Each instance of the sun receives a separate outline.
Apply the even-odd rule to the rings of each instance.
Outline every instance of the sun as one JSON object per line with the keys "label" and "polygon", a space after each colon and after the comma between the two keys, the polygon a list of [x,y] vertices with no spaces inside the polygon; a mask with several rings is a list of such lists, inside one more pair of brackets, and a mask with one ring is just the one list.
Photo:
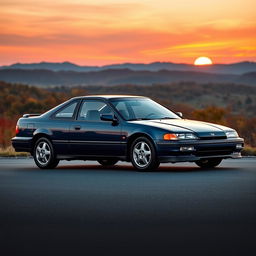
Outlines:
{"label": "sun", "polygon": [[211,59],[207,57],[199,57],[194,61],[194,65],[212,65],[213,64]]}

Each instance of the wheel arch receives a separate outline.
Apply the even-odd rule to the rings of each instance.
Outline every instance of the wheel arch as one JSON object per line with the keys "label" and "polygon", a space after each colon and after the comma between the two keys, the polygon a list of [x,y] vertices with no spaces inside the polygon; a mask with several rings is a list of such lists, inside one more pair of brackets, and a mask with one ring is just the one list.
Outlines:
{"label": "wheel arch", "polygon": [[154,140],[149,134],[142,132],[137,132],[133,134],[128,138],[127,145],[127,153],[126,151],[127,160],[130,161],[130,151],[132,143],[134,140],[140,137],[145,137],[150,140],[155,148],[156,151],[156,145]]}
{"label": "wheel arch", "polygon": [[[52,144],[52,141],[50,135],[42,132],[38,132],[40,133],[36,133],[33,137],[32,142],[31,152],[33,152],[35,145],[38,139],[43,138],[47,138]],[[53,147],[53,144],[52,145]]]}
{"label": "wheel arch", "polygon": [[[54,146],[52,143],[51,136],[50,138],[49,134],[43,133],[38,133],[33,137],[32,144],[32,154],[34,158],[34,160],[37,166],[42,169],[53,168],[54,168],[58,165],[59,161],[60,160],[56,158],[55,149],[54,151]],[[43,163],[39,161],[40,160],[36,158],[38,157],[34,154],[36,150],[35,146],[36,142],[41,138],[43,138],[48,140],[50,142],[48,142],[50,149],[50,156],[46,163],[45,161],[44,163]]]}

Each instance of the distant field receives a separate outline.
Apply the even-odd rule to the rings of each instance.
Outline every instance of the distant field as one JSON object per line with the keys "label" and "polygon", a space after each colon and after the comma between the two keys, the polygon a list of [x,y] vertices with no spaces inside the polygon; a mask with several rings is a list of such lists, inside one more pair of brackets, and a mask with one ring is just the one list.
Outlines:
{"label": "distant field", "polygon": [[0,80],[8,82],[30,84],[41,87],[54,86],[60,86],[62,85],[74,87],[78,85],[89,86],[87,85],[108,86],[120,84],[121,85],[126,84],[149,85],[156,83],[178,83],[184,81],[186,82],[193,81],[197,83],[224,83],[243,84],[252,86],[256,86],[256,72],[251,72],[238,75],[239,74],[231,74],[209,73],[200,71],[187,71],[165,70],[152,71],[144,70],[116,69],[111,69],[96,71],[81,72],[73,71],[55,71],[43,69],[39,70],[27,69],[0,69]]}

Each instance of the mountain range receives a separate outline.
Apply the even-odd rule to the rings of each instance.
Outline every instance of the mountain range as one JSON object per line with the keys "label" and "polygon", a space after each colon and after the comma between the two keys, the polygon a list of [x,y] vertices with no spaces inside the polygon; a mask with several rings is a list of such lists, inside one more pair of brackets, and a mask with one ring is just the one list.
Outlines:
{"label": "mountain range", "polygon": [[181,71],[190,71],[211,73],[228,74],[233,74],[240,75],[245,73],[252,72],[256,71],[256,62],[247,62],[242,62],[227,64],[217,64],[201,66],[197,66],[189,64],[176,63],[168,62],[155,62],[147,64],[139,63],[129,63],[117,64],[101,66],[82,66],[69,62],[55,63],[51,62],[29,63],[30,64],[17,63],[7,66],[0,66],[0,69],[41,69],[45,69],[53,71],[75,71],[80,72],[99,71],[111,69],[129,69],[133,71],[158,71],[162,70]]}
{"label": "mountain range", "polygon": [[79,66],[69,62],[58,63],[40,62],[42,63],[22,64],[18,63],[13,65],[0,67],[0,80],[7,82],[29,84],[43,87],[46,86],[58,86],[97,85],[113,85],[128,84],[149,85],[159,83],[185,82],[208,83],[229,83],[242,84],[256,86],[256,62],[243,62],[231,64],[218,64],[206,66],[197,66],[186,64],[165,63],[159,62],[148,64],[135,64],[129,63],[104,66],[100,67],[94,66]]}

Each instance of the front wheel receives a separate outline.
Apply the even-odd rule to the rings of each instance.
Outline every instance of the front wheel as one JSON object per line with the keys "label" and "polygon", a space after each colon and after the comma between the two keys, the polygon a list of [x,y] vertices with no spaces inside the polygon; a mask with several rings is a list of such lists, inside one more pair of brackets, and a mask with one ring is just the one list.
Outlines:
{"label": "front wheel", "polygon": [[130,154],[130,158],[132,163],[135,168],[141,171],[148,171],[157,169],[159,165],[159,163],[154,145],[153,144],[148,138],[144,137],[140,137],[133,141],[133,142],[131,146]]}
{"label": "front wheel", "polygon": [[222,159],[220,158],[214,158],[210,159],[202,159],[195,162],[199,167],[204,168],[213,168],[217,166],[221,163]]}
{"label": "front wheel", "polygon": [[60,160],[56,159],[53,147],[51,141],[46,138],[41,138],[36,141],[33,153],[33,157],[36,164],[39,168],[43,169],[54,168],[58,165],[59,161]]}

